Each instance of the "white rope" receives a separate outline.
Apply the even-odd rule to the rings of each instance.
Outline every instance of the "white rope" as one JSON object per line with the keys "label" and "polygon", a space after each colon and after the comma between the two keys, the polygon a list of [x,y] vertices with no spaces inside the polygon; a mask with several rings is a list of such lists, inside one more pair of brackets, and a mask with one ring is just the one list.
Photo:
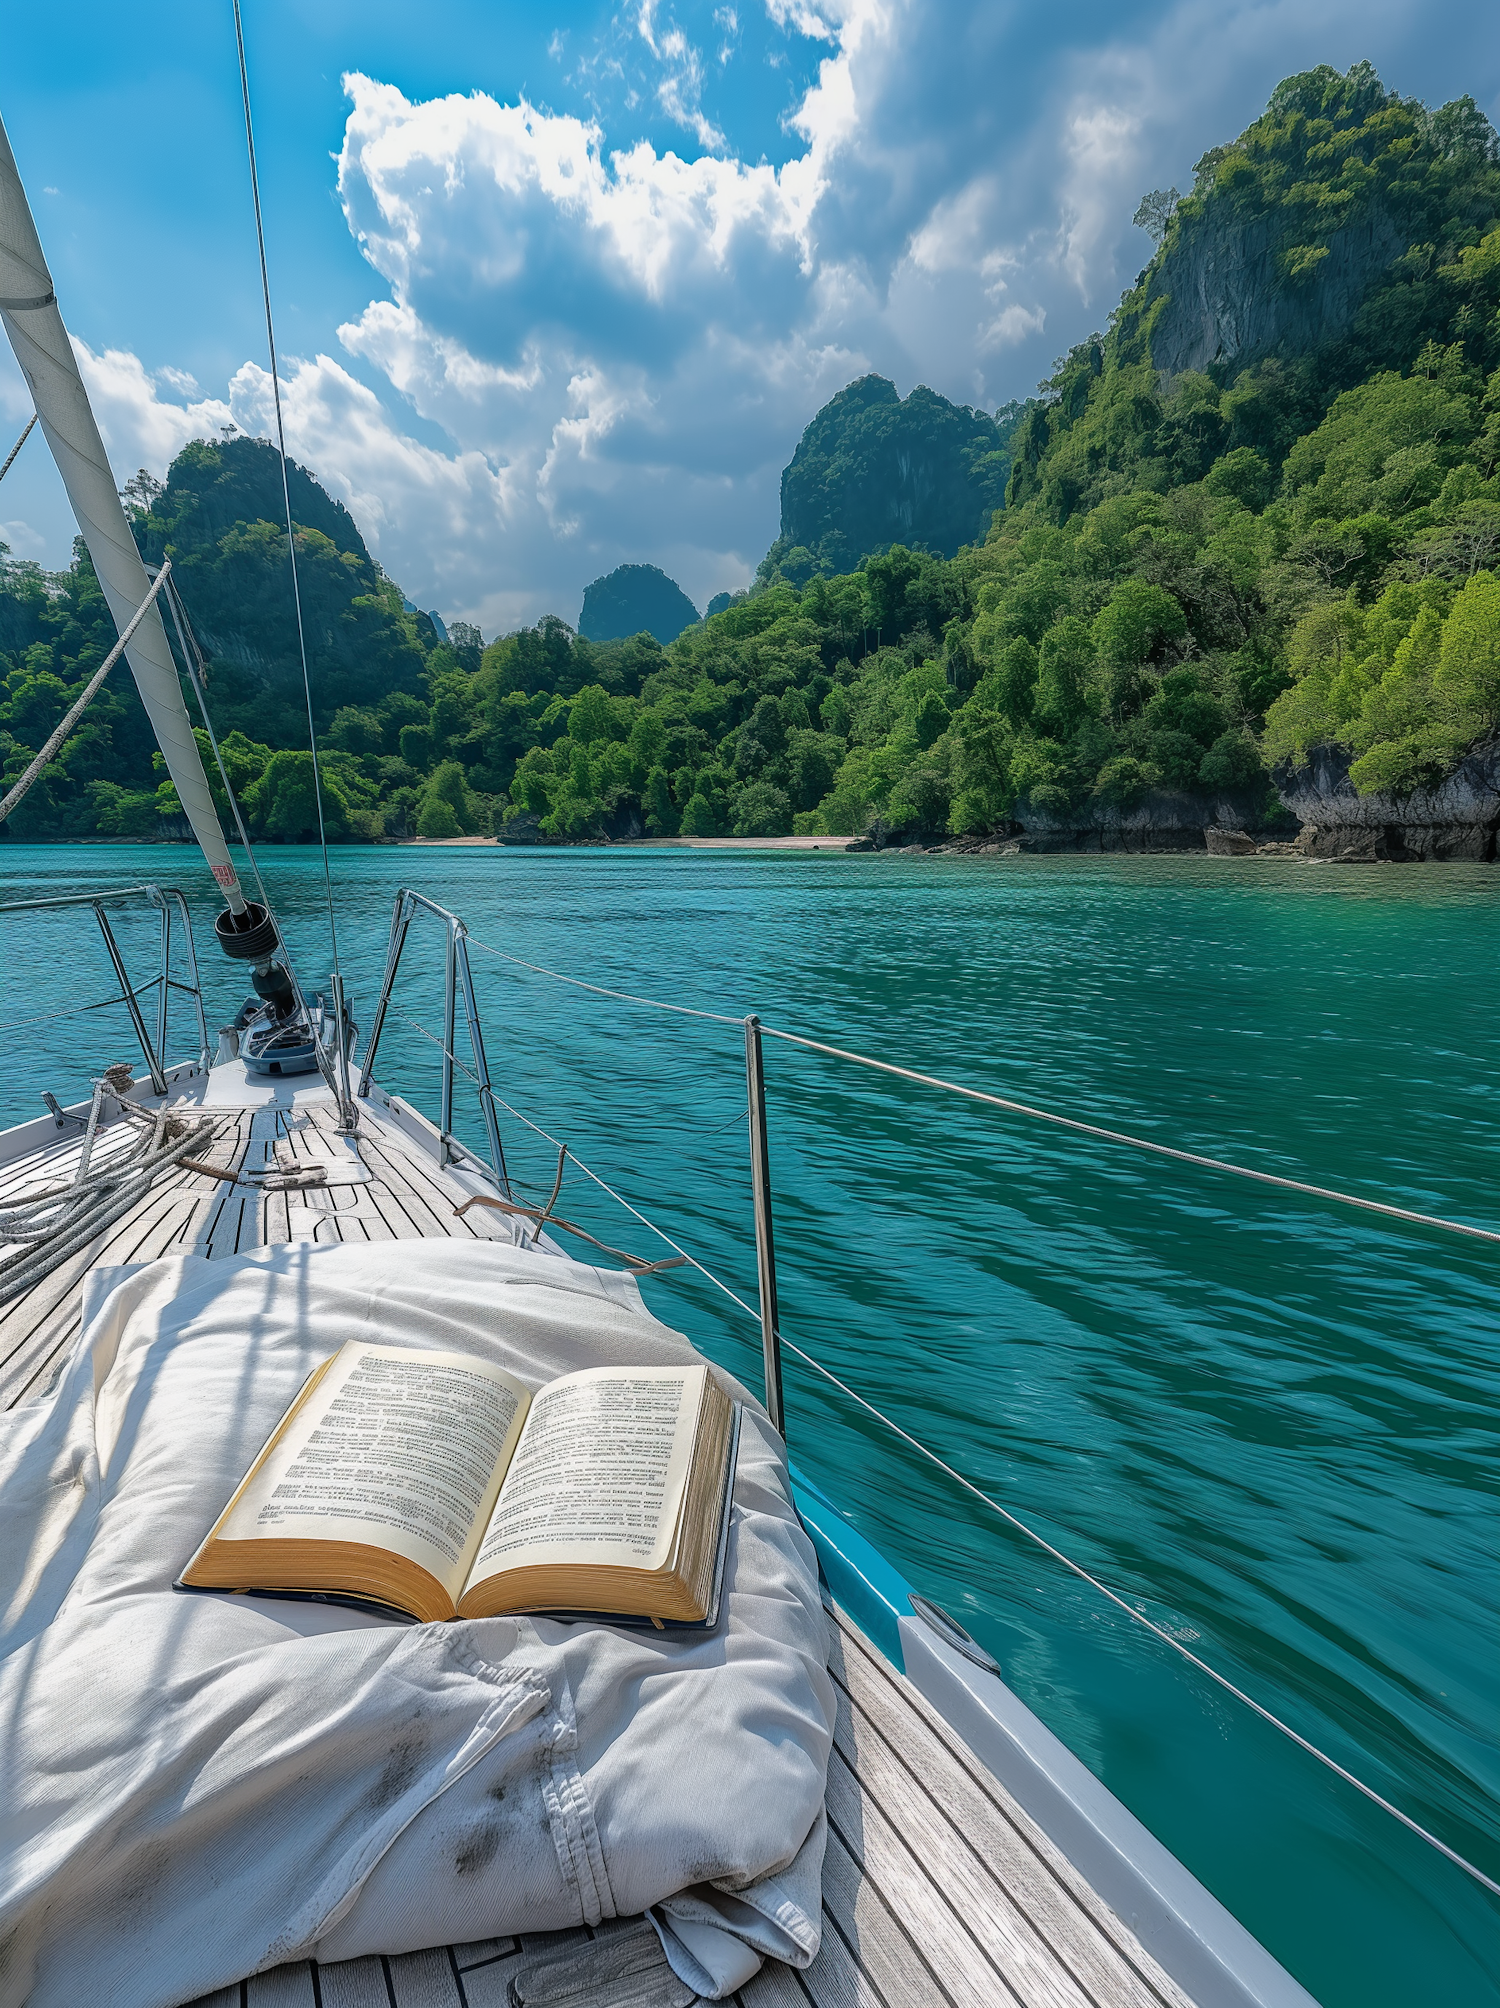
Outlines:
{"label": "white rope", "polygon": [[[108,1072],[96,1086],[79,1167],[69,1185],[20,1195],[0,1209],[0,1243],[13,1243],[13,1251],[0,1259],[0,1304],[7,1303],[56,1270],[59,1264],[93,1243],[101,1233],[148,1196],[164,1174],[183,1157],[211,1141],[218,1124],[212,1116],[189,1122],[163,1108],[149,1114],[118,1098],[126,1091]],[[134,1119],[141,1130],[136,1141],[98,1166],[89,1165],[102,1099],[109,1094],[117,1099],[121,1116]]]}
{"label": "white rope", "polygon": [[37,778],[72,732],[78,720],[101,686],[168,579],[171,569],[170,561],[166,561],[146,596],[112,649],[77,700],[48,739],[39,753],[0,803],[0,823],[4,822],[29,791]]}

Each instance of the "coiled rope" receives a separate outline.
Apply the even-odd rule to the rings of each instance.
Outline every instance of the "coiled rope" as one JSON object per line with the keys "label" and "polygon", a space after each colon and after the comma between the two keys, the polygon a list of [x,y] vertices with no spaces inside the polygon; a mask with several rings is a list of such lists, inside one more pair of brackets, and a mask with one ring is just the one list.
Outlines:
{"label": "coiled rope", "polygon": [[[14,1244],[0,1262],[0,1306],[25,1292],[90,1243],[145,1198],[167,1170],[211,1141],[218,1126],[213,1117],[189,1121],[164,1109],[148,1113],[123,1099],[132,1081],[128,1064],[110,1068],[96,1082],[77,1167],[70,1183],[24,1194],[0,1208],[0,1244]],[[110,1099],[138,1132],[132,1144],[95,1169],[91,1161],[103,1108]]]}

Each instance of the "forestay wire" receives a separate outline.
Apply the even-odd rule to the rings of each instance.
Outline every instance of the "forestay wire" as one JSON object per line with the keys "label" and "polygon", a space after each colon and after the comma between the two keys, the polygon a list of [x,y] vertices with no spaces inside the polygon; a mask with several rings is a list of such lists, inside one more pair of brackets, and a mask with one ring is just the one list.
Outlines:
{"label": "forestay wire", "polygon": [[246,55],[240,0],[232,0],[248,157],[263,296],[292,585],[313,772],[315,802],[334,972],[340,972],[338,937],[311,692],[289,488],[283,416],[260,192],[254,140]]}
{"label": "forestay wire", "polygon": [[34,411],[0,467],[0,482],[5,478],[37,422],[38,414]]}

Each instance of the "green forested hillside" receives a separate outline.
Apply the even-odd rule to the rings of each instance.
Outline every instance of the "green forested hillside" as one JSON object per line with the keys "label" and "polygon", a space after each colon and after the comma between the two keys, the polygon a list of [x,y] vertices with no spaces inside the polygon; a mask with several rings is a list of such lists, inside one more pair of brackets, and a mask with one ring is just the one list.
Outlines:
{"label": "green forested hillside", "polygon": [[[1359,789],[1401,791],[1439,775],[1500,724],[1500,161],[1494,133],[1467,99],[1434,112],[1387,92],[1363,65],[1289,79],[1241,139],[1203,157],[1190,195],[1153,199],[1161,246],[1104,331],[1063,358],[1011,436],[1008,496],[984,538],[945,558],[897,544],[834,577],[772,557],[757,588],[674,639],[587,642],[554,618],[488,645],[457,624],[445,645],[369,561],[352,523],[311,484],[295,496],[316,693],[330,758],[334,831],[349,837],[482,831],[564,838],[643,833],[982,832],[1033,817],[1074,826],[1169,788],[1206,806],[1228,791],[1248,816],[1275,803],[1269,770],[1329,743],[1346,751]],[[170,550],[212,661],[213,697],[255,828],[275,838],[306,835],[312,816],[285,586],[285,539],[260,491],[263,446],[234,441],[188,448],[136,525],[149,556]],[[85,559],[62,581],[11,565],[0,593],[0,753],[16,772],[112,639]],[[146,832],[176,807],[151,772],[134,697],[124,682],[106,697],[16,822],[16,835]]]}

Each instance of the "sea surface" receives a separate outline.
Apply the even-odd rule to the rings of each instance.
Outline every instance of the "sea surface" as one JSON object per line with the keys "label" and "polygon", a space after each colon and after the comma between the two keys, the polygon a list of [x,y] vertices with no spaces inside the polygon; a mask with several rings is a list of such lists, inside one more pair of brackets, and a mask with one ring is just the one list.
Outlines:
{"label": "sea surface", "polygon": [[[1500,1249],[1084,1139],[767,1040],[771,1153],[783,1331],[997,1499],[1454,1848],[1500,1879],[1500,1568],[1497,1564]],[[557,1151],[518,1119],[532,1120],[753,1303],[755,1275],[740,1027],[613,1002],[532,973],[505,955],[659,1000],[775,1025],[1164,1142],[1467,1222],[1500,1226],[1500,870],[1461,866],[1336,866],[1273,859],[960,859],[753,852],[387,848],[333,852],[340,950],[357,1013],[369,1022],[395,889],[409,883],[463,914],[474,934],[474,974],[512,1175],[534,1194],[550,1191]],[[1500,1902],[1283,1738],[792,1359],[786,1364],[790,1452],[900,1568],[990,1647],[1025,1700],[1329,2008],[1500,2005]],[[109,969],[88,911],[4,918],[5,1123],[87,1093],[87,1075],[136,1051],[121,1007],[34,1022],[109,994]],[[233,1014],[243,985],[210,945],[213,884],[188,848],[0,846],[0,897],[155,881],[184,887],[194,912],[212,1030]],[[383,1081],[436,1111],[439,1019],[441,936],[416,930],[377,1068]],[[759,1332],[733,1302],[688,1270],[645,1283],[652,1308],[757,1387]],[[321,864],[315,852],[269,849],[262,866],[308,988],[331,963]],[[618,1248],[666,1253],[650,1231],[571,1165],[558,1210]],[[132,970],[154,974],[155,923],[120,923]],[[175,999],[173,1055],[191,1051],[190,1018]],[[472,1096],[460,1097],[460,1128],[481,1144]]]}

